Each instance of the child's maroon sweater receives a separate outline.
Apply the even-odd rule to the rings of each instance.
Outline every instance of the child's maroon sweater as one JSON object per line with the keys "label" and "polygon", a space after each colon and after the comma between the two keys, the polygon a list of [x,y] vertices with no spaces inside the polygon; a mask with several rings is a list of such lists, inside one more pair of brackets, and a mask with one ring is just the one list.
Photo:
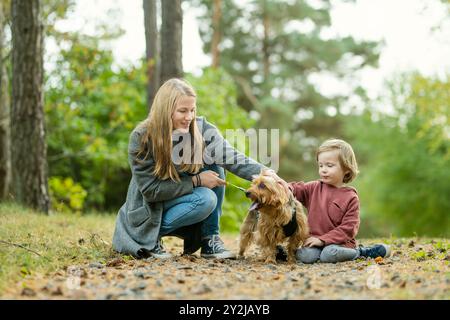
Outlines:
{"label": "child's maroon sweater", "polygon": [[308,222],[310,229],[310,235],[318,238],[323,241],[326,245],[335,244],[351,248],[356,248],[356,242],[355,237],[358,231],[360,222],[359,213],[359,199],[356,190],[351,187],[344,187],[338,188],[319,181],[305,182],[290,182],[289,186],[295,197],[308,209]]}

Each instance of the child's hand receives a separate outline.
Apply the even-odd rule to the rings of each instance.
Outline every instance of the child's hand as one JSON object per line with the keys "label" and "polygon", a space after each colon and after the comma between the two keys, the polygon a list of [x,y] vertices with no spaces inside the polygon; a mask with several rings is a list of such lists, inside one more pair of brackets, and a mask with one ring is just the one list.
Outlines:
{"label": "child's hand", "polygon": [[324,244],[325,243],[321,240],[315,237],[309,237],[305,242],[303,245],[303,246],[308,247],[322,247]]}
{"label": "child's hand", "polygon": [[285,189],[287,193],[291,192],[289,188],[289,187],[288,183],[277,175],[274,170],[268,169],[270,170],[265,170],[263,171],[263,175],[269,176],[275,179],[276,182]]}

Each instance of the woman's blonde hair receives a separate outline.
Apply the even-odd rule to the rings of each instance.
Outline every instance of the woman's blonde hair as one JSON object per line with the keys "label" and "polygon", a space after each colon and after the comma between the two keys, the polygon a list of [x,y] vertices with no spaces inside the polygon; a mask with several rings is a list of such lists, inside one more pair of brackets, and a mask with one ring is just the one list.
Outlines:
{"label": "woman's blonde hair", "polygon": [[343,182],[348,183],[355,179],[359,172],[357,163],[355,155],[351,145],[344,141],[339,139],[329,139],[322,143],[320,147],[317,149],[316,156],[317,162],[319,154],[327,151],[338,150],[339,152],[338,158],[341,166],[344,172],[349,171],[344,175]]}
{"label": "woman's blonde hair", "polygon": [[[163,180],[170,178],[174,181],[180,182],[179,175],[172,160],[172,147],[173,149],[172,137],[173,129],[172,116],[180,99],[187,96],[196,97],[196,94],[192,86],[186,80],[175,78],[168,80],[160,87],[155,96],[148,118],[139,125],[145,127],[146,131],[141,140],[140,148],[137,154],[139,156],[145,153],[144,159],[146,159],[151,151],[155,161],[154,175]],[[194,155],[200,151],[203,156],[203,140],[196,122],[196,112],[189,126],[189,133],[191,138],[192,154],[188,163],[182,162],[179,168],[181,172],[198,173],[203,166],[203,163],[197,163],[200,161],[194,161]],[[151,142],[151,150],[148,143]]]}

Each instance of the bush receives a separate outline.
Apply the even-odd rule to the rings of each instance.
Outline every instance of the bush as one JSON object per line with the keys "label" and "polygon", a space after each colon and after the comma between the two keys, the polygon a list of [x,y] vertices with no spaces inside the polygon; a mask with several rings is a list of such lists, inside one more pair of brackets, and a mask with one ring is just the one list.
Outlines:
{"label": "bush", "polygon": [[51,177],[49,180],[49,188],[51,200],[51,204],[53,209],[59,212],[68,212],[72,211],[79,212],[83,210],[84,203],[87,193],[85,189],[79,184],[74,182],[72,178]]}
{"label": "bush", "polygon": [[391,86],[394,113],[388,115],[374,110],[368,112],[358,119],[353,119],[349,128],[357,157],[364,160],[361,164],[361,176],[355,182],[361,198],[361,205],[365,207],[367,215],[383,221],[384,226],[379,226],[382,231],[385,226],[391,227],[393,231],[402,236],[409,236],[414,234],[432,236],[449,236],[450,224],[449,214],[450,210],[450,169],[450,154],[448,106],[450,87],[450,82],[437,79],[427,79],[415,73],[396,80]]}

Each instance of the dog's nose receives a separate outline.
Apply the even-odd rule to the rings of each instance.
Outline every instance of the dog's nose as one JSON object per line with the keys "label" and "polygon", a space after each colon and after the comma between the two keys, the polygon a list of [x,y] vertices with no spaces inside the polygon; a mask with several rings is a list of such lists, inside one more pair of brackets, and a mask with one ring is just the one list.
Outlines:
{"label": "dog's nose", "polygon": [[246,191],[245,194],[247,198],[250,198],[251,194],[251,192],[250,191]]}

